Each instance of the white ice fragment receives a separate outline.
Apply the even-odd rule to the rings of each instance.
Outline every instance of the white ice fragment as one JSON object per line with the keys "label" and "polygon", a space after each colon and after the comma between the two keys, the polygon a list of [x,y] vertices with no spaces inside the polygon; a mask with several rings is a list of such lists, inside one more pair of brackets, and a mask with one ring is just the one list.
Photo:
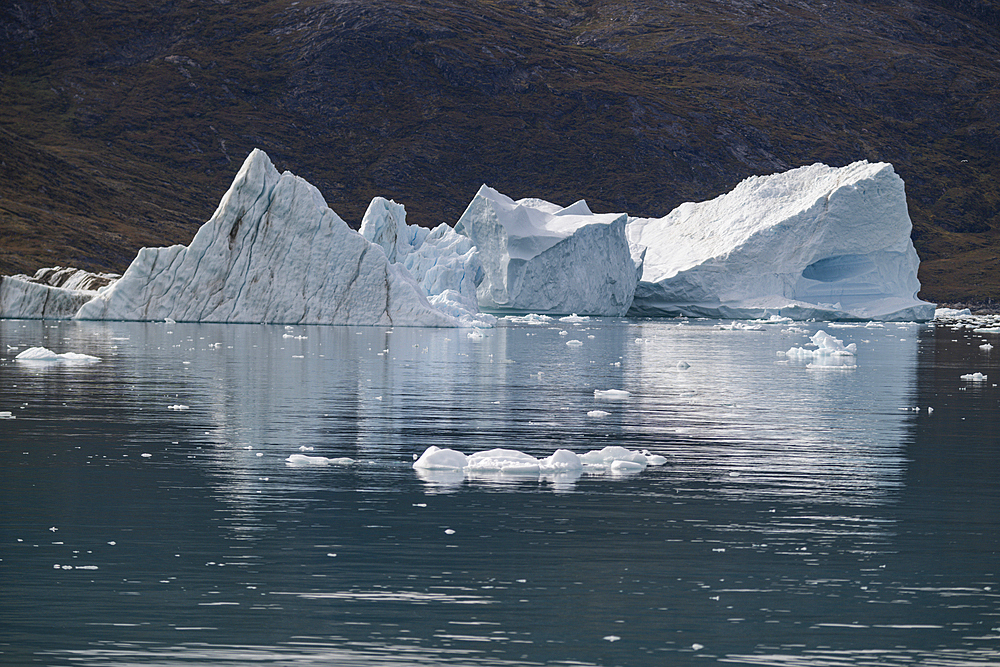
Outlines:
{"label": "white ice fragment", "polygon": [[574,472],[582,470],[583,464],[579,456],[573,452],[565,449],[559,449],[551,455],[540,461],[540,467],[543,472],[552,473]]}
{"label": "white ice fragment", "polygon": [[484,336],[483,332],[477,328],[473,328],[473,330],[467,333],[467,338],[474,340],[483,340]]}
{"label": "white ice fragment", "polygon": [[989,343],[985,343],[979,346],[981,350],[987,351],[992,350],[994,346]]}
{"label": "white ice fragment", "polygon": [[628,390],[609,389],[607,390],[594,390],[595,399],[604,400],[626,400],[632,395]]}
{"label": "white ice fragment", "polygon": [[181,411],[190,409],[190,406],[182,404],[175,404],[168,406],[168,409],[177,411]]}
{"label": "white ice fragment", "polygon": [[449,449],[444,449],[431,445],[413,464],[414,469],[437,470],[463,470],[467,464],[467,458],[465,454]]}
{"label": "white ice fragment", "polygon": [[0,411],[0,419],[14,419],[16,418],[11,411]]}
{"label": "white ice fragment", "polygon": [[91,363],[100,361],[99,357],[74,352],[56,353],[44,347],[31,347],[17,354],[15,361],[28,362],[55,363],[65,363],[74,364]]}
{"label": "white ice fragment", "polygon": [[540,472],[541,464],[539,460],[528,454],[515,450],[499,448],[489,450],[472,454],[467,458],[466,469],[472,471],[493,471],[512,474],[536,474]]}
{"label": "white ice fragment", "polygon": [[300,452],[301,451],[313,451],[315,447],[311,446],[307,446],[303,445],[298,448]]}
{"label": "white ice fragment", "polygon": [[610,642],[615,642],[620,640],[622,638],[619,636],[613,635],[609,635],[602,638],[605,639],[603,640]]}
{"label": "white ice fragment", "polygon": [[971,374],[965,374],[961,376],[961,380],[976,382],[985,382],[989,376],[983,374],[979,372],[976,372]]}
{"label": "white ice fragment", "polygon": [[559,334],[557,335],[564,336],[568,335],[568,331],[564,330],[562,330],[557,333]]}
{"label": "white ice fragment", "polygon": [[456,531],[453,529],[449,528],[444,531],[446,535],[451,535],[455,534]]}
{"label": "white ice fragment", "polygon": [[[331,458],[320,456],[309,456],[301,454],[293,454],[285,459],[287,466],[316,466],[339,465],[349,465],[355,463],[355,460],[347,457]],[[262,454],[257,455],[262,457]]]}
{"label": "white ice fragment", "polygon": [[153,454],[149,453],[143,453],[142,452],[141,457],[146,458],[151,458]]}
{"label": "white ice fragment", "polygon": [[808,368],[856,368],[855,358],[857,347],[855,343],[844,346],[843,341],[828,334],[822,330],[818,330],[810,339],[817,349],[813,350],[801,347],[793,347],[782,354],[788,358],[799,361],[808,361]]}
{"label": "white ice fragment", "polygon": [[606,417],[610,415],[610,413],[602,410],[592,410],[587,412],[587,416],[594,418],[601,418]]}
{"label": "white ice fragment", "polygon": [[690,368],[690,364],[687,362],[682,360],[677,362],[676,367],[679,370],[685,370],[689,368]]}
{"label": "white ice fragment", "polygon": [[590,320],[590,316],[580,316],[574,313],[573,314],[559,318],[559,320],[563,322],[574,323],[579,323],[586,322]]}
{"label": "white ice fragment", "polygon": [[583,342],[578,340],[573,339],[575,340],[570,340],[566,342],[566,345],[572,347],[578,347],[583,346]]}

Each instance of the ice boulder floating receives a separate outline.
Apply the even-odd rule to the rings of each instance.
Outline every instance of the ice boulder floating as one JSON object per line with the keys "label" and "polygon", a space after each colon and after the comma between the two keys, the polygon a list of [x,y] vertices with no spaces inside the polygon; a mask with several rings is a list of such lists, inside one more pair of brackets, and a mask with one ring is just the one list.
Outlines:
{"label": "ice boulder floating", "polygon": [[727,319],[754,319],[776,314],[796,319],[885,320],[929,321],[935,315],[934,305],[917,299],[919,259],[910,239],[911,225],[907,210],[904,185],[890,164],[861,161],[838,169],[820,163],[777,174],[747,178],[732,191],[708,202],[683,204],[661,219],[630,219],[627,230],[634,252],[646,251],[643,270],[630,313],[637,316],[664,316],[681,315]]}
{"label": "ice boulder floating", "polygon": [[288,172],[280,175],[263,151],[254,150],[247,158],[211,219],[200,228],[190,245],[143,249],[117,282],[83,305],[75,315],[78,319],[206,322],[431,326],[457,326],[457,320],[433,307],[406,271],[388,260],[387,255],[352,229],[327,206],[317,188]]}
{"label": "ice boulder floating", "polygon": [[485,274],[477,289],[478,304],[484,311],[499,313],[569,314],[623,316],[632,302],[642,257],[633,258],[625,231],[627,216],[623,214],[593,214],[583,200],[565,208],[537,199],[513,200],[484,184],[454,227],[455,231],[470,238],[477,250]]}
{"label": "ice boulder floating", "polygon": [[57,353],[44,347],[31,347],[22,351],[15,357],[15,361],[21,362],[50,363],[85,364],[99,362],[101,359],[95,356],[79,353],[70,352],[62,353]]}
{"label": "ice boulder floating", "polygon": [[639,452],[619,446],[610,446],[580,455],[565,449],[558,449],[550,456],[540,459],[518,450],[496,448],[469,455],[453,450],[430,446],[413,464],[414,470],[426,472],[462,473],[475,478],[486,476],[541,477],[549,475],[578,477],[583,474],[630,474],[640,472],[648,466],[660,466],[666,463],[666,458],[645,451]]}
{"label": "ice boulder floating", "polygon": [[809,368],[832,368],[851,369],[856,368],[856,357],[857,347],[855,342],[845,346],[842,340],[836,338],[820,329],[810,339],[816,349],[809,349],[801,347],[794,347],[778,354],[793,360],[800,361],[806,361]]}

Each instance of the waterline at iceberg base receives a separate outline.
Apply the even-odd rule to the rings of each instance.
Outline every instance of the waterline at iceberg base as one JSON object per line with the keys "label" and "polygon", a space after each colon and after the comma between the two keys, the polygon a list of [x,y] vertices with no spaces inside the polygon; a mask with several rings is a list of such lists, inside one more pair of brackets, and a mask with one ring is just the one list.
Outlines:
{"label": "waterline at iceberg base", "polygon": [[859,162],[840,168],[817,164],[774,175],[748,178],[732,191],[708,202],[684,204],[659,220],[591,212],[583,199],[565,208],[534,197],[515,201],[484,184],[454,228],[444,224],[431,231],[406,224],[403,206],[376,196],[358,234],[328,206],[316,187],[290,173],[279,174],[265,153],[255,149],[247,158],[212,218],[201,227],[189,246],[143,248],[121,278],[66,269],[42,269],[34,276],[0,276],[0,318],[299,324],[335,324],[489,328],[497,315],[522,314],[665,317],[758,318],[775,315],[795,319],[928,321],[934,317],[934,305],[917,299],[919,260],[912,244],[903,182],[888,164]]}

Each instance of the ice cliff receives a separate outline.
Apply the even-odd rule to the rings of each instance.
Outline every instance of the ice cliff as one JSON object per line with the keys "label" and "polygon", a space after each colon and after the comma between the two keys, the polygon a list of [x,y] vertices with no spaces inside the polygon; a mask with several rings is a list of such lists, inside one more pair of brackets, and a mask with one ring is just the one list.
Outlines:
{"label": "ice cliff", "polygon": [[360,232],[363,237],[381,247],[390,261],[402,265],[420,286],[432,305],[457,318],[463,326],[492,326],[496,318],[479,312],[476,294],[477,285],[482,282],[484,275],[478,252],[470,239],[455,232],[453,228],[443,223],[432,229],[406,224],[404,206],[381,197],[375,197],[363,216]]}
{"label": "ice cliff", "polygon": [[816,164],[773,175],[748,178],[728,193],[707,202],[683,204],[661,219],[630,219],[627,231],[634,250],[646,250],[645,263],[630,313],[639,316],[689,315],[716,318],[754,318],[775,314],[801,319],[928,320],[934,317],[934,305],[915,298],[920,286],[916,275],[919,261],[909,236],[911,229],[902,181],[889,164],[861,161],[839,169]]}
{"label": "ice cliff", "polygon": [[377,196],[367,209],[358,234],[328,207],[316,187],[287,172],[280,175],[262,151],[250,153],[211,219],[201,227],[189,245],[143,249],[121,277],[62,268],[43,269],[34,276],[0,277],[0,317],[271,323],[437,326],[488,326],[495,318],[479,312],[657,316],[683,315],[735,319],[783,316],[798,319],[930,320],[935,306],[917,299],[919,260],[912,244],[903,183],[889,164],[860,162],[839,169],[817,164],[769,176],[751,177],[726,194],[707,202],[683,204],[662,219],[629,218],[626,214],[593,214],[582,200],[566,208],[538,199],[513,200],[484,185],[453,228],[442,224],[432,230],[406,224],[403,206]]}
{"label": "ice cliff", "polygon": [[121,276],[105,273],[92,273],[78,269],[63,267],[39,269],[34,276],[21,275],[9,276],[0,276],[0,316],[8,318],[49,319],[67,319],[72,317],[82,305],[96,296],[100,290],[115,282]]}
{"label": "ice cliff", "polygon": [[212,218],[201,227],[188,247],[143,248],[119,280],[79,308],[76,319],[163,320],[206,322],[455,326],[456,320],[432,306],[408,274],[388,260],[384,252],[351,229],[327,205],[316,187],[289,173],[279,174],[263,151],[255,150],[249,155]]}
{"label": "ice cliff", "polygon": [[487,312],[521,312],[623,316],[631,304],[639,269],[632,256],[625,230],[626,214],[593,214],[583,200],[564,208],[539,199],[513,200],[484,184],[456,224],[455,231],[470,238],[477,248],[485,275],[477,289],[478,305]]}

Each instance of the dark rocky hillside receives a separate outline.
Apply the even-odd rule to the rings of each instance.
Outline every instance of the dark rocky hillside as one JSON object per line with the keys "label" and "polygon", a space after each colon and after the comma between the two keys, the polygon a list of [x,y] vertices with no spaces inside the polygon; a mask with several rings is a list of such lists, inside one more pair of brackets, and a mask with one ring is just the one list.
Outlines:
{"label": "dark rocky hillside", "polygon": [[482,182],[514,197],[536,196],[566,204],[585,197],[593,209],[659,217],[683,201],[713,198],[751,174],[771,173],[818,161],[838,166],[860,159],[891,162],[905,181],[926,299],[943,302],[1000,300],[1000,6],[989,0],[789,1],[339,0],[12,0],[0,6],[0,274],[62,264],[101,270],[122,270],[142,245],[185,244],[212,212],[248,151],[259,146],[279,165],[311,181],[345,220],[356,225],[373,195],[388,196],[406,205],[410,223],[455,222]]}

